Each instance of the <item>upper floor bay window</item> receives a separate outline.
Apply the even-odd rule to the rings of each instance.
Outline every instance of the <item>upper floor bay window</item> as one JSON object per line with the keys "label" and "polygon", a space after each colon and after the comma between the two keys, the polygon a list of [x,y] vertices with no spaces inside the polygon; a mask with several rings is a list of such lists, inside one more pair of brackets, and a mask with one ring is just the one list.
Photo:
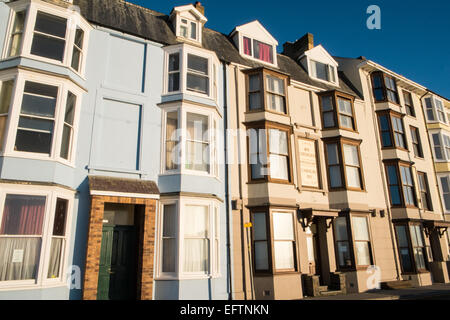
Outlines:
{"label": "upper floor bay window", "polygon": [[0,215],[0,287],[11,287],[19,285],[50,285],[56,282],[64,285],[65,258],[67,254],[68,229],[67,225],[70,220],[71,201],[74,195],[65,191],[49,190],[34,187],[18,190],[14,187],[2,185],[3,192]]}
{"label": "upper floor bay window", "polygon": [[421,225],[416,223],[400,223],[395,226],[397,238],[397,241],[400,258],[402,273],[407,274],[423,272],[427,271],[427,253]]}
{"label": "upper floor bay window", "polygon": [[372,75],[372,85],[375,102],[390,102],[394,103],[399,104],[399,99],[396,81],[393,77],[383,73],[384,72],[373,72]]}
{"label": "upper floor bay window", "polygon": [[373,261],[371,241],[371,236],[369,230],[369,224],[368,217],[364,215],[350,214],[346,214],[334,220],[334,230],[335,246],[337,265],[340,270],[366,268],[371,265]]}
{"label": "upper floor bay window", "polygon": [[211,276],[216,277],[220,274],[220,222],[219,207],[217,201],[213,200],[197,200],[185,198],[179,199],[163,200],[160,212],[160,222],[161,226],[159,240],[159,256],[158,273],[159,277],[174,277],[179,278],[188,277],[190,278]]}
{"label": "upper floor bay window", "polygon": [[357,130],[354,108],[354,97],[343,94],[334,91],[330,93],[325,93],[320,95],[320,102],[322,118],[322,125],[324,129],[341,129],[353,131]]}
{"label": "upper floor bay window", "polygon": [[11,4],[12,12],[9,24],[9,35],[6,40],[3,58],[22,56],[29,57],[47,62],[63,65],[71,68],[76,72],[83,74],[85,56],[84,51],[87,46],[87,38],[86,34],[90,27],[88,23],[76,12],[68,10],[41,2],[31,2],[28,4],[23,2],[18,4]]}
{"label": "upper floor bay window", "polygon": [[212,111],[205,111],[183,106],[176,108],[169,108],[164,112],[165,122],[164,138],[163,167],[163,172],[167,173],[182,172],[194,174],[209,175],[219,176],[217,163],[218,161],[217,143],[217,115]]}
{"label": "upper floor bay window", "polygon": [[249,156],[249,180],[254,181],[268,182],[291,183],[292,179],[290,140],[291,129],[289,127],[281,126],[269,123],[253,126],[248,128]]}
{"label": "upper floor bay window", "polygon": [[182,93],[187,93],[217,99],[218,95],[218,72],[217,70],[218,62],[211,52],[201,51],[184,46],[178,46],[169,50],[166,55],[167,60],[165,94]]}
{"label": "upper floor bay window", "polygon": [[247,90],[248,94],[247,103],[248,107],[247,108],[248,111],[268,111],[286,114],[288,113],[287,102],[287,87],[289,83],[289,80],[287,76],[268,71],[264,69],[255,71],[249,71],[247,78]]}
{"label": "upper floor bay window", "polygon": [[393,161],[389,162],[385,162],[385,166],[389,191],[391,206],[396,207],[410,207],[417,208],[417,198],[414,179],[413,181],[412,167],[410,163],[403,162],[397,161]]}
{"label": "upper floor bay window", "polygon": [[329,185],[330,190],[335,190],[344,189],[356,191],[360,191],[364,190],[364,186],[363,173],[360,152],[360,143],[361,142],[342,138],[333,138],[325,140],[325,147],[327,163],[327,169]]}
{"label": "upper floor bay window", "polygon": [[443,204],[445,212],[450,212],[450,176],[448,175],[439,175],[438,178],[439,183],[440,187],[441,197]]}
{"label": "upper floor bay window", "polygon": [[432,133],[431,136],[432,139],[434,156],[436,161],[450,161],[450,137],[446,134],[442,132],[437,132],[439,133]]}
{"label": "upper floor bay window", "polygon": [[[59,160],[63,162],[73,163],[74,154],[73,150],[75,142],[80,101],[80,90],[65,80],[55,80],[51,77],[41,76],[43,82],[36,82],[32,72],[23,76],[19,73],[15,80],[0,82],[3,89],[0,93],[2,98],[0,111],[0,132],[4,137],[0,141],[4,141],[3,152],[6,155],[34,158]],[[7,117],[10,117],[9,127],[5,126]],[[15,93],[14,101],[11,100],[14,85]]]}
{"label": "upper floor bay window", "polygon": [[403,121],[402,115],[390,110],[387,111],[383,111],[378,113],[379,128],[381,137],[381,143],[383,148],[396,148],[400,149],[407,150],[407,143]]}
{"label": "upper floor bay window", "polygon": [[253,241],[254,267],[256,273],[276,273],[297,271],[297,249],[295,233],[295,225],[294,212],[267,208],[252,209],[253,235],[252,237]]}
{"label": "upper floor bay window", "polygon": [[335,83],[336,81],[336,69],[334,66],[313,60],[310,60],[310,77],[311,75],[314,79],[315,78],[329,82]]}
{"label": "upper floor bay window", "polygon": [[425,112],[427,116],[427,120],[430,122],[440,122],[446,124],[447,124],[446,114],[442,100],[441,100],[436,97],[425,97],[424,102]]}

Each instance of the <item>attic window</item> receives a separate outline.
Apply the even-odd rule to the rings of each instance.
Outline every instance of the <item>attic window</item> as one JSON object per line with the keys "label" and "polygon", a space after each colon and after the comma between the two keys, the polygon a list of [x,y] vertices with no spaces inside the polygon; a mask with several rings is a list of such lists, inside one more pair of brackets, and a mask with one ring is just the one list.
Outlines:
{"label": "attic window", "polygon": [[243,51],[245,55],[251,56],[256,59],[272,64],[274,63],[273,58],[273,46],[253,39],[253,40],[247,37],[243,37],[243,41],[244,49]]}
{"label": "attic window", "polygon": [[186,20],[188,19],[181,19],[180,26],[180,36],[186,38],[186,39],[197,40],[198,36],[198,31],[197,33],[198,26],[197,22]]}
{"label": "attic window", "polygon": [[335,67],[328,64],[325,64],[317,61],[311,60],[311,76],[318,79],[330,82],[336,82],[335,73]]}

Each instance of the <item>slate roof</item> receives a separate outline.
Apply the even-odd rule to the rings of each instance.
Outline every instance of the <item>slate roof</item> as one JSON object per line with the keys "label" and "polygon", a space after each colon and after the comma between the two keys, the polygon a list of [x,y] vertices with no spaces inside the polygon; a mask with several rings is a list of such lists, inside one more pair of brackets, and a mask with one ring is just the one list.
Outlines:
{"label": "slate roof", "polygon": [[[87,20],[94,24],[116,30],[166,45],[171,45],[179,43],[171,27],[169,20],[169,16],[122,0],[74,0],[73,4],[79,6],[82,14]],[[207,28],[203,28],[203,47],[208,50],[214,51],[220,60],[230,63],[236,63],[251,67],[261,67],[265,65],[249,59],[242,57],[232,41],[224,34]],[[336,87],[328,85],[322,82],[311,79],[303,68],[291,58],[285,55],[278,54],[278,66],[280,71],[290,75],[292,79],[310,85],[328,90],[334,90]],[[361,97],[357,92],[355,92],[340,76],[339,83],[339,89],[344,92]]]}
{"label": "slate roof", "polygon": [[146,180],[148,181],[141,180],[99,176],[89,176],[89,186],[91,191],[101,191],[112,192],[127,193],[140,194],[159,195],[160,193],[156,183],[153,181]]}

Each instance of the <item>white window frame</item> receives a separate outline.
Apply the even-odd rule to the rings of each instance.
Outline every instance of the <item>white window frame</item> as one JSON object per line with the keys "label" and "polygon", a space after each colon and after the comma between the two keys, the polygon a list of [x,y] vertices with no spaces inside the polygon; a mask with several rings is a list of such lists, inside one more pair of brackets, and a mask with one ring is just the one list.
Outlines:
{"label": "white window frame", "polygon": [[[75,167],[75,163],[79,121],[82,98],[84,91],[74,84],[71,81],[25,70],[17,70],[15,74],[15,81],[7,123],[5,131],[5,142],[3,146],[3,151],[0,152],[0,156],[25,158],[39,160],[56,161],[62,163],[71,167]],[[21,110],[25,81],[35,82],[58,87],[58,94],[56,104],[54,128],[50,155],[30,152],[16,151],[14,149]],[[73,126],[73,133],[69,159],[65,159],[60,156],[65,113],[68,91],[72,92],[76,97],[76,102]],[[0,75],[0,82],[4,78]]]}
{"label": "white window frame", "polygon": [[[308,57],[307,60],[308,65],[309,75],[312,79],[325,83],[330,84],[330,83],[337,86],[338,84],[338,77],[337,66],[335,66],[329,63],[325,62]],[[327,80],[321,79],[313,75],[313,66],[313,62],[323,64],[327,66],[327,71],[329,80]],[[333,82],[331,77],[333,75],[334,80]],[[317,74],[316,70],[315,69],[314,73]]]}
{"label": "white window frame", "polygon": [[[204,98],[208,98],[214,100],[217,104],[218,98],[218,68],[219,62],[215,53],[200,48],[196,48],[185,44],[170,47],[165,49],[163,85],[163,91],[162,95],[165,96],[179,94],[183,93]],[[204,58],[208,60],[209,95],[203,93],[187,90],[187,74],[188,56],[189,54]],[[180,69],[179,67],[180,79],[179,90],[170,92],[168,91],[169,71],[169,57],[171,54],[179,52]]]}
{"label": "white window frame", "polygon": [[[441,123],[447,125],[449,120],[448,117],[445,106],[444,101],[434,96],[428,96],[423,98],[423,107],[427,123]],[[431,108],[434,118],[434,120],[430,120],[428,117],[427,108],[427,104],[425,99],[427,99],[428,97],[431,101]],[[439,101],[440,102],[442,106],[442,110],[441,111],[443,115],[444,121],[440,120],[438,107],[437,106],[437,101]]]}
{"label": "white window frame", "polygon": [[[92,28],[86,20],[76,11],[68,10],[59,6],[45,2],[28,1],[30,2],[21,2],[8,4],[12,9],[10,13],[7,31],[7,35],[4,42],[4,48],[2,54],[2,59],[11,59],[16,57],[7,57],[11,33],[13,28],[15,12],[26,10],[26,14],[20,56],[34,59],[48,63],[66,67],[83,78],[85,74],[86,57],[86,53],[88,49],[89,38],[89,34]],[[38,11],[63,18],[67,19],[67,26],[65,40],[65,48],[62,62],[57,60],[47,58],[31,54],[32,41],[33,41],[36,18]],[[80,63],[80,70],[78,71],[71,67],[76,28],[78,27],[84,31],[83,47],[82,52],[83,52]]]}
{"label": "white window frame", "polygon": [[[450,146],[446,146],[445,139],[445,137],[447,137],[449,142],[450,142],[450,134],[446,134],[443,130],[438,130],[440,131],[431,131],[429,134],[431,145],[432,150],[435,162],[450,162],[450,155],[448,157],[447,153],[447,149],[450,149]],[[436,156],[434,139],[433,138],[434,134],[439,136],[439,146],[443,155],[443,159],[438,159]],[[450,154],[450,150],[449,151]]]}
{"label": "white window frame", "polygon": [[[170,175],[183,174],[219,178],[219,169],[220,171],[219,161],[220,157],[219,152],[219,139],[218,130],[214,133],[214,122],[219,123],[220,115],[213,109],[208,109],[196,106],[184,102],[179,105],[173,106],[168,106],[163,109],[162,116],[162,131],[161,133],[163,142],[161,156],[161,165],[160,169],[161,175]],[[209,172],[205,172],[187,169],[185,168],[186,156],[186,145],[187,113],[192,113],[202,115],[208,117],[208,130],[210,162],[209,165]],[[166,169],[166,143],[167,139],[166,135],[167,131],[167,114],[172,112],[178,112],[178,130],[181,130],[181,137],[179,137],[179,145],[181,142],[181,152],[180,163],[177,169],[169,170]]]}
{"label": "white window frame", "polygon": [[[189,197],[174,197],[170,198],[161,199],[157,217],[157,237],[156,250],[157,254],[156,271],[156,275],[155,280],[181,280],[219,278],[221,277],[220,263],[221,245],[220,235],[221,227],[220,221],[217,221],[220,217],[221,208],[219,200]],[[184,220],[183,209],[187,206],[204,206],[208,207],[208,237],[210,242],[209,251],[209,271],[206,273],[191,273],[183,271],[184,255]],[[163,221],[163,211],[164,205],[169,205],[175,203],[177,212],[176,242],[175,263],[175,272],[168,273],[162,271],[162,243]],[[219,252],[215,252],[213,243],[217,239]],[[218,235],[215,234],[214,223],[218,223]],[[218,261],[219,266],[215,262]]]}
{"label": "white window frame", "polygon": [[449,186],[450,189],[450,175],[447,173],[443,174],[439,174],[439,172],[436,177],[437,177],[439,188],[440,196],[443,210],[445,214],[450,214],[450,210],[447,210],[445,206],[445,202],[443,188],[441,178],[445,178],[445,176],[448,180]]}
{"label": "white window frame", "polygon": [[[2,220],[6,196],[9,194],[18,195],[45,196],[46,200],[44,218],[42,229],[42,237],[40,255],[36,279],[30,280],[0,281],[0,291],[15,289],[32,289],[50,287],[67,286],[68,258],[70,250],[72,223],[72,214],[74,203],[75,192],[65,189],[57,187],[49,187],[26,185],[0,184],[0,224]],[[68,201],[65,230],[65,243],[61,257],[60,266],[60,274],[59,278],[49,279],[47,278],[51,249],[51,245],[53,234],[53,227],[56,204],[58,198],[63,199]]]}

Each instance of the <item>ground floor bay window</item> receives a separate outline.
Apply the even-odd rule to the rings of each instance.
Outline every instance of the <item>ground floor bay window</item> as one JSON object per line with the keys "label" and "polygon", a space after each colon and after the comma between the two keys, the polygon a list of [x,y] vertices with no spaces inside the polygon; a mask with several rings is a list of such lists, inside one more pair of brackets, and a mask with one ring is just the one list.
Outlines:
{"label": "ground floor bay window", "polygon": [[362,269],[364,269],[373,264],[373,259],[371,237],[369,226],[369,215],[364,213],[343,212],[340,217],[336,218],[333,223],[334,225],[334,233],[336,258],[338,270],[347,271]]}
{"label": "ground floor bay window", "polygon": [[253,244],[253,260],[255,273],[272,273],[293,272],[297,271],[297,241],[295,235],[295,211],[286,209],[270,208],[255,208],[251,210],[251,214],[253,226],[252,240]]}
{"label": "ground floor bay window", "polygon": [[401,265],[402,273],[405,274],[427,272],[427,251],[428,251],[424,240],[422,227],[420,223],[408,222],[402,222],[400,223],[396,223],[395,227],[397,239],[397,244]]}
{"label": "ground floor bay window", "polygon": [[176,279],[218,277],[220,273],[220,213],[219,202],[215,200],[188,198],[183,198],[166,199],[162,200],[159,217],[159,253],[158,270],[157,274],[159,279]]}
{"label": "ground floor bay window", "polygon": [[0,184],[0,288],[9,288],[26,286],[33,287],[38,287],[55,284],[64,284],[65,264],[69,234],[68,224],[70,219],[74,193],[57,188],[44,188],[46,187]]}

